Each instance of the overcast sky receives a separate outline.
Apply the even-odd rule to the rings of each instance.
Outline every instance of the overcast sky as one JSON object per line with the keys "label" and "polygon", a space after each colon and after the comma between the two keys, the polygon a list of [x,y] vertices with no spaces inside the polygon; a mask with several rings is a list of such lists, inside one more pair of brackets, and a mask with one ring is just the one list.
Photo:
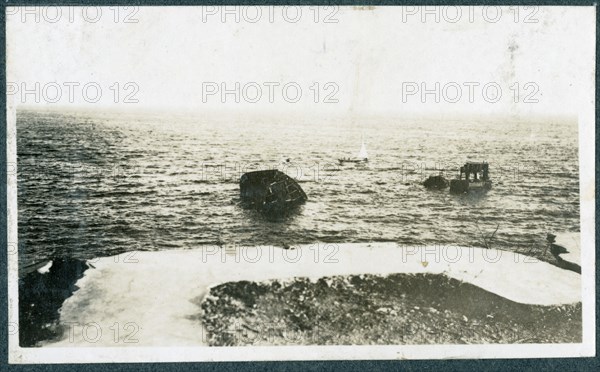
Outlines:
{"label": "overcast sky", "polygon": [[[494,114],[577,114],[582,107],[593,102],[594,78],[595,13],[594,7],[540,8],[503,8],[500,16],[494,8],[462,8],[459,16],[454,8],[444,8],[425,16],[424,9],[379,7],[365,10],[322,8],[304,8],[297,14],[298,8],[264,7],[259,17],[256,8],[242,8],[224,16],[223,9],[182,7],[121,8],[102,8],[101,16],[92,8],[62,8],[60,16],[52,9],[38,9],[29,13],[12,8],[7,16],[7,79],[18,103],[35,104],[34,94],[23,98],[19,94],[23,87],[33,89],[35,81],[44,89],[38,104],[49,104],[45,95],[54,99],[56,85],[62,86],[60,104],[69,104],[68,83],[72,83],[74,105],[111,106],[116,98],[120,107],[205,111],[236,110],[290,114],[308,113],[345,115]],[[102,89],[102,98],[96,103],[86,103],[81,86],[91,82]],[[240,82],[240,104],[232,93],[222,103],[220,88],[235,89],[235,82]],[[435,89],[437,81],[440,85],[439,104],[434,93],[421,97],[421,88]],[[500,101],[493,103],[497,86],[503,90]],[[128,94],[139,103],[122,103]],[[303,93],[297,102],[293,102],[298,86]],[[257,87],[261,87],[262,96],[256,103]],[[89,97],[93,98],[96,89],[88,88]],[[282,86],[290,82],[285,98]],[[274,95],[269,103],[269,83]],[[485,97],[482,87],[489,83]]]}

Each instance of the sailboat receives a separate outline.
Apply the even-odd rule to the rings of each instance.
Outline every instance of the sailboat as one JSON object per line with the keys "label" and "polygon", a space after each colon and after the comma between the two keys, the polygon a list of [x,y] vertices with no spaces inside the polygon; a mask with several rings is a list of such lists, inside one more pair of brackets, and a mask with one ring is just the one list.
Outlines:
{"label": "sailboat", "polygon": [[340,164],[349,163],[364,163],[368,162],[368,155],[366,145],[363,138],[361,147],[359,152],[356,157],[350,158],[342,158],[338,159],[338,160]]}

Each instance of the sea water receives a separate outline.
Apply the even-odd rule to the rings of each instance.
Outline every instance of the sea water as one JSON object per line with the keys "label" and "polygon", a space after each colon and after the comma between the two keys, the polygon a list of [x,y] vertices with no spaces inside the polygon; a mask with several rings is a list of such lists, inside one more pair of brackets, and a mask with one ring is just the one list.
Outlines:
{"label": "sea water", "polygon": [[[18,191],[18,223],[20,265],[26,265],[55,257],[94,258],[138,250],[148,251],[195,248],[214,245],[269,245],[284,246],[315,243],[395,242],[402,245],[450,245],[479,246],[498,228],[490,243],[493,248],[524,251],[543,248],[546,232],[579,231],[578,133],[576,120],[434,120],[395,118],[312,119],[235,116],[130,113],[103,111],[94,112],[23,110],[17,112]],[[267,220],[256,212],[241,208],[239,201],[239,176],[246,171],[277,168],[298,180],[309,200],[296,214],[277,221]],[[493,187],[488,193],[475,195],[452,195],[447,191],[428,191],[420,183],[430,175],[442,174],[449,179],[456,177],[459,167],[467,160],[489,162]],[[355,156],[364,138],[370,158],[367,164],[338,164],[337,158]]]}

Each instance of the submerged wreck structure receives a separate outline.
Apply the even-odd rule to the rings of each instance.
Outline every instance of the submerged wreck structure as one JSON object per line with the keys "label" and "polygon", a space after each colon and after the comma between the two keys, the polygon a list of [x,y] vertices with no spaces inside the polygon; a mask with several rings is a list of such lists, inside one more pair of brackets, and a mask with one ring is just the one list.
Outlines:
{"label": "submerged wreck structure", "polygon": [[285,215],[292,211],[297,207],[306,202],[307,196],[296,181],[279,170],[265,170],[261,171],[256,171],[243,174],[240,179],[240,196],[245,207],[255,209],[269,217],[274,218]]}
{"label": "submerged wreck structure", "polygon": [[423,182],[423,186],[428,189],[431,190],[439,190],[444,189],[448,187],[449,183],[442,175],[437,175],[435,176],[431,176]]}
{"label": "submerged wreck structure", "polygon": [[468,162],[463,166],[461,167],[459,177],[450,181],[450,192],[456,194],[467,193],[473,191],[486,191],[491,189],[492,182],[489,178],[489,164],[485,162]]}

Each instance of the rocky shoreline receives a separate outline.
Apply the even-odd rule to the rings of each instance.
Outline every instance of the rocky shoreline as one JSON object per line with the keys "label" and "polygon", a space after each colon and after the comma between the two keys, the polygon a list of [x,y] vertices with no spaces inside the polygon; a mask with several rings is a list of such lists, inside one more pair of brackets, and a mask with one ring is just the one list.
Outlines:
{"label": "rocky shoreline", "polygon": [[387,276],[375,275],[352,275],[325,277],[314,281],[304,278],[256,282],[242,281],[225,283],[211,288],[201,305],[202,311],[201,320],[208,334],[208,344],[212,346],[272,345],[351,345],[372,344],[391,345],[414,344],[493,344],[536,343],[581,343],[582,328],[581,303],[551,306],[531,305],[514,302],[470,284],[439,274],[392,274]]}
{"label": "rocky shoreline", "polygon": [[[292,248],[262,247],[241,248],[235,251],[213,247],[206,249],[134,252],[125,257],[104,257],[93,260],[93,264],[57,259],[20,279],[19,324],[20,346],[88,346],[82,327],[75,327],[75,334],[59,332],[72,324],[86,324],[93,322],[106,330],[116,323],[127,324],[134,320],[139,329],[135,336],[139,346],[281,344],[367,344],[577,342],[581,337],[581,277],[573,271],[563,269],[518,253],[483,248],[447,246],[402,246],[392,242],[376,242],[327,245],[303,245]],[[104,337],[94,344],[109,347],[115,343],[106,331]],[[567,254],[579,256],[566,240]],[[125,342],[126,333],[119,333],[119,342]],[[108,305],[120,311],[106,311]]]}

